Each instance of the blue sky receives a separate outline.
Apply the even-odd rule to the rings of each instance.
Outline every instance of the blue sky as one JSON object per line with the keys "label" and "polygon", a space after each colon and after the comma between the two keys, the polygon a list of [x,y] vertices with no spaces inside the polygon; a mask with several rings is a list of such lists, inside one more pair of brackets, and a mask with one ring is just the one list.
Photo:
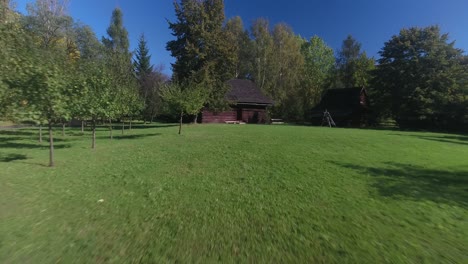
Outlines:
{"label": "blue sky", "polygon": [[[468,0],[292,0],[225,0],[226,12],[226,17],[241,16],[248,28],[251,22],[259,17],[268,18],[272,25],[279,22],[284,22],[290,25],[296,33],[304,37],[309,38],[314,35],[320,36],[335,50],[339,49],[342,41],[348,34],[352,34],[361,43],[364,50],[370,55],[378,58],[378,52],[388,40],[402,28],[414,26],[427,26],[437,24],[441,26],[443,32],[449,33],[451,40],[456,40],[456,46],[468,52]],[[152,61],[155,65],[164,64],[166,73],[171,73],[170,64],[173,60],[165,48],[165,43],[173,38],[167,24],[166,19],[174,20],[173,0],[70,0],[69,13],[77,20],[92,26],[99,38],[104,35],[109,24],[112,11],[115,7],[120,7],[124,13],[124,22],[129,33],[132,49],[136,47],[139,34],[144,33],[147,38],[152,55]],[[26,3],[32,1],[24,0],[16,0],[18,10],[24,13]]]}

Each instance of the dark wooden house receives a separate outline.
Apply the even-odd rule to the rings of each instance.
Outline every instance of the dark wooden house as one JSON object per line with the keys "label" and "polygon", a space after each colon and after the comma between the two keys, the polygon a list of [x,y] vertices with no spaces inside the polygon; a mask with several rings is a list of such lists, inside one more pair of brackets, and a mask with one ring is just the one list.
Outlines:
{"label": "dark wooden house", "polygon": [[256,123],[267,123],[267,107],[273,105],[273,100],[264,95],[254,82],[248,80],[234,79],[227,82],[230,88],[226,94],[225,98],[229,102],[231,109],[226,111],[217,113],[205,108],[202,112],[201,121],[203,123],[222,123],[233,122]]}
{"label": "dark wooden house", "polygon": [[331,89],[326,92],[318,106],[312,110],[312,120],[313,124],[318,125],[322,124],[323,117],[326,110],[330,113],[337,126],[342,127],[357,127],[366,126],[368,122],[369,106],[369,100],[367,92],[365,88],[343,88],[341,89]]}

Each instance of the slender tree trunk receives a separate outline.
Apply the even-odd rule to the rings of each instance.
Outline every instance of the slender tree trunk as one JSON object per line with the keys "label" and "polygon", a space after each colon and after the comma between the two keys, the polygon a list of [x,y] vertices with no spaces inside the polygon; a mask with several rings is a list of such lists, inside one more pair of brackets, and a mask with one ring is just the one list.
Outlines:
{"label": "slender tree trunk", "polygon": [[93,119],[92,128],[92,149],[94,150],[96,147],[96,121],[97,120]]}
{"label": "slender tree trunk", "polygon": [[198,115],[196,114],[193,120],[193,124],[197,124]]}
{"label": "slender tree trunk", "polygon": [[84,120],[82,120],[81,123],[81,133],[84,133]]}
{"label": "slender tree trunk", "polygon": [[151,117],[150,124],[154,123],[153,122],[154,116],[152,114]]}
{"label": "slender tree trunk", "polygon": [[123,119],[122,120],[122,135],[124,135],[125,125],[125,123]]}
{"label": "slender tree trunk", "polygon": [[49,139],[49,167],[53,167],[55,166],[54,161],[54,144],[53,137],[52,124],[52,120],[48,120]]}
{"label": "slender tree trunk", "polygon": [[113,130],[112,123],[112,119],[109,119],[109,122],[110,136],[111,141],[113,138]]}
{"label": "slender tree trunk", "polygon": [[42,137],[42,124],[40,124],[39,127],[39,143],[42,143],[43,142]]}
{"label": "slender tree trunk", "polygon": [[66,122],[62,121],[62,135],[64,138],[65,134],[65,123]]}
{"label": "slender tree trunk", "polygon": [[130,116],[129,128],[130,132],[132,129],[132,119]]}
{"label": "slender tree trunk", "polygon": [[183,116],[183,112],[181,112],[180,116],[179,131],[179,136],[181,134],[182,126]]}

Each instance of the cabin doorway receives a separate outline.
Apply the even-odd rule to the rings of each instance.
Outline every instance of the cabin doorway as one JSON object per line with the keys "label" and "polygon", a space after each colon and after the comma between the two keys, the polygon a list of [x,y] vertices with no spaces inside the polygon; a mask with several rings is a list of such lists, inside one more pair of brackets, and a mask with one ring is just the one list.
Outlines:
{"label": "cabin doorway", "polygon": [[237,111],[237,121],[242,121],[242,108],[238,108]]}

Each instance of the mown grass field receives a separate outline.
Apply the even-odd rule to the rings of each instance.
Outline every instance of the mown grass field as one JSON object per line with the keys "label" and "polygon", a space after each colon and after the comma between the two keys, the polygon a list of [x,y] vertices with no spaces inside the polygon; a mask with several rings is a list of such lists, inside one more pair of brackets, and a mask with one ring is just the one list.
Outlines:
{"label": "mown grass field", "polygon": [[222,125],[185,126],[182,136],[177,135],[177,126],[161,125],[141,126],[121,136],[117,130],[112,141],[108,139],[108,132],[103,127],[98,134],[97,149],[92,151],[89,131],[82,137],[78,131],[67,131],[66,137],[56,136],[56,168],[49,168],[47,143],[39,144],[34,130],[0,131],[0,263],[104,263],[226,262],[311,263],[468,263],[468,136],[464,135],[288,126]]}

